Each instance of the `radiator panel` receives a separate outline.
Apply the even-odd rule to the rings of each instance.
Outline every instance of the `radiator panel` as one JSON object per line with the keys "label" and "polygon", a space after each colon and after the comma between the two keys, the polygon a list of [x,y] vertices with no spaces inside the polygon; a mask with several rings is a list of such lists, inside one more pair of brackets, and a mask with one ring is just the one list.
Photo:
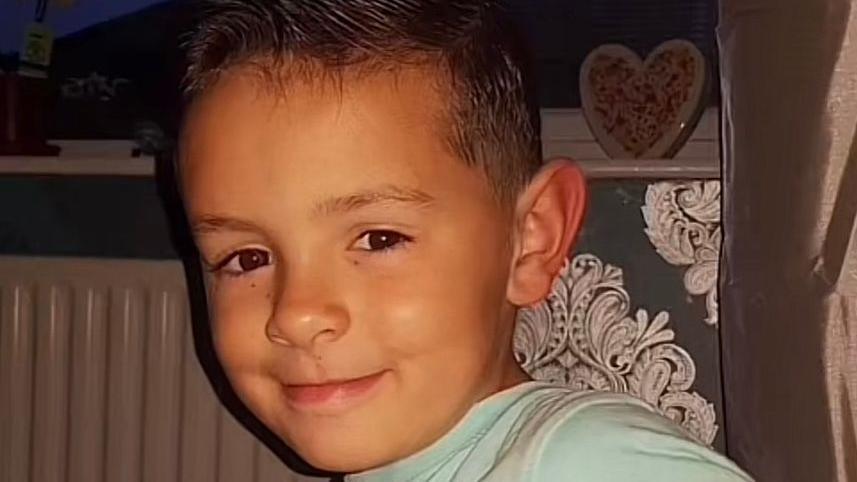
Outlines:
{"label": "radiator panel", "polygon": [[13,257],[0,257],[0,482],[231,482],[308,481],[319,480],[295,475],[235,421],[219,403],[195,355],[183,271],[179,262]]}

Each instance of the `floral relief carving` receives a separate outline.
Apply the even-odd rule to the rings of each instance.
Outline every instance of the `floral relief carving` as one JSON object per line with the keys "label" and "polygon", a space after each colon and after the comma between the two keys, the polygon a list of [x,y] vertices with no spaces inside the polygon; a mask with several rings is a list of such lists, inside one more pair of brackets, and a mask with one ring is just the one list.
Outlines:
{"label": "floral relief carving", "polygon": [[645,231],[656,250],[667,262],[675,266],[688,266],[684,276],[685,289],[692,295],[705,296],[707,313],[706,323],[714,327],[718,322],[718,262],[722,239],[720,222],[721,188],[719,181],[667,181],[653,184],[648,187],[642,212],[647,227]]}
{"label": "floral relief carving", "polygon": [[546,301],[534,307],[522,309],[519,313],[515,342],[516,357],[526,371],[534,378],[568,385],[578,390],[596,390],[628,393],[644,400],[663,414],[679,423],[701,442],[710,446],[717,432],[714,406],[697,393],[689,391],[695,379],[696,367],[690,355],[674,342],[674,332],[668,328],[669,314],[661,311],[651,319],[646,310],[638,310],[632,317],[630,297],[624,287],[622,270],[603,262],[592,254],[577,255],[564,267]]}

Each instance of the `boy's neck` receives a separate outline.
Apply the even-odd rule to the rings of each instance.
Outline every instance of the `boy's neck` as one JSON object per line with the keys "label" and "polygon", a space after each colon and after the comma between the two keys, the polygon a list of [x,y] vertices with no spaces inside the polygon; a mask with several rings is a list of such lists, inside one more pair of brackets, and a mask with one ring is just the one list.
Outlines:
{"label": "boy's neck", "polygon": [[501,380],[498,392],[503,391],[518,385],[532,380],[532,377],[523,370],[514,358],[514,355],[511,355],[511,363],[507,364],[508,369],[505,372]]}

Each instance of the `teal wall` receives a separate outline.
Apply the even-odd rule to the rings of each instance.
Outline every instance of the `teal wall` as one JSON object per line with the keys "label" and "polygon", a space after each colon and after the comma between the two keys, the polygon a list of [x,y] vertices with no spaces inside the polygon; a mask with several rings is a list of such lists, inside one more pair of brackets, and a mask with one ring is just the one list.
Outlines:
{"label": "teal wall", "polygon": [[0,225],[0,254],[12,255],[17,254],[127,258],[164,259],[178,257],[171,241],[167,220],[153,179],[136,177],[32,176],[1,176],[0,182]]}

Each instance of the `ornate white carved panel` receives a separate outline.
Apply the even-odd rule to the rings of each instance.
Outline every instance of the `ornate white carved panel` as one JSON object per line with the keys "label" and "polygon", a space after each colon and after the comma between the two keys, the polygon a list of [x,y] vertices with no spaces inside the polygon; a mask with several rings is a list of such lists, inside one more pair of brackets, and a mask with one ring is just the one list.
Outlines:
{"label": "ornate white carved panel", "polygon": [[516,356],[526,371],[536,379],[566,384],[581,390],[598,390],[628,393],[643,399],[663,414],[679,423],[704,444],[711,445],[717,432],[714,405],[690,389],[696,377],[696,368],[693,360],[686,350],[674,343],[674,332],[668,328],[669,314],[661,311],[651,319],[647,311],[640,309],[630,316],[631,300],[624,286],[622,270],[603,262],[594,255],[584,254],[577,256],[564,267],[547,300],[536,307],[520,310],[515,341]]}
{"label": "ornate white carved panel", "polygon": [[705,295],[708,315],[704,322],[713,326],[718,323],[718,262],[722,239],[720,222],[721,196],[719,181],[666,181],[653,184],[648,187],[642,212],[647,226],[646,233],[659,254],[670,264],[688,268],[684,276],[685,289],[692,295]]}

